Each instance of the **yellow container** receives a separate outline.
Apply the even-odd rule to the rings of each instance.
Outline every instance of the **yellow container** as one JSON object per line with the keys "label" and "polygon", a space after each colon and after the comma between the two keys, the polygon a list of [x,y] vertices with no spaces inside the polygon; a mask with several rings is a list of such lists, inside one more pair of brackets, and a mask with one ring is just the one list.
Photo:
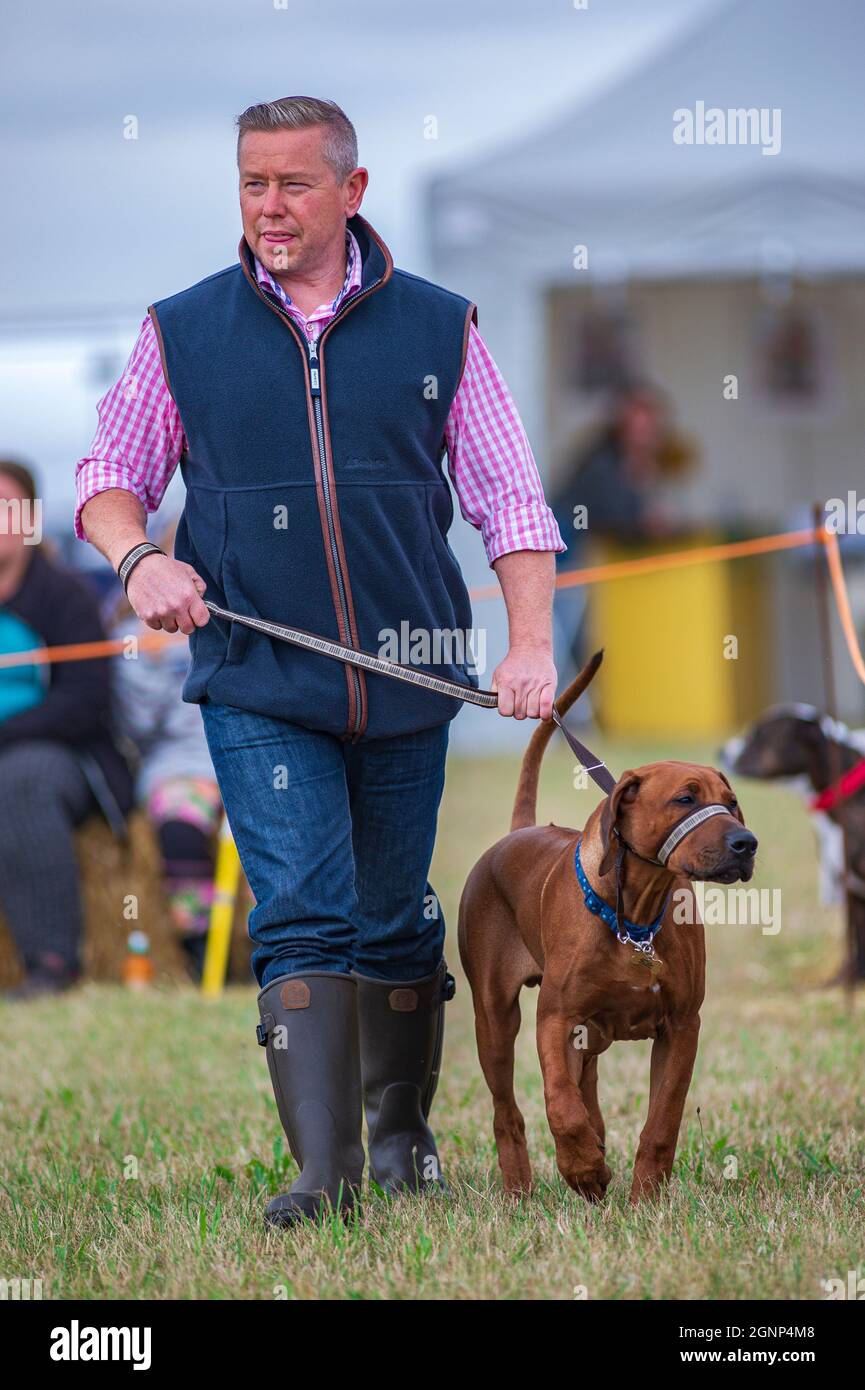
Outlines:
{"label": "yellow container", "polygon": [[[772,685],[765,561],[762,557],[700,564],[593,584],[588,591],[588,628],[592,650],[604,647],[604,662],[598,674],[595,707],[600,726],[611,735],[646,737],[679,735],[715,738],[730,733],[755,717],[768,703]],[[720,543],[724,537],[704,532],[688,538],[630,547],[608,541],[595,543],[588,564],[603,564]]]}

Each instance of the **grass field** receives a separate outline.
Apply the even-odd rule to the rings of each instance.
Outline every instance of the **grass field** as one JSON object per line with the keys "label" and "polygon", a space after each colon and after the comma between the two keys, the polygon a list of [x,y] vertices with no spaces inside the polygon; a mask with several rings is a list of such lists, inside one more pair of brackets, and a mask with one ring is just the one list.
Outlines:
{"label": "grass field", "polygon": [[[709,929],[709,977],[699,1058],[685,1113],[674,1180],[660,1203],[634,1211],[627,1203],[629,1172],[647,1101],[649,1043],[617,1044],[601,1059],[601,1092],[613,1178],[604,1207],[590,1209],[558,1179],[545,1116],[531,1020],[537,992],[526,993],[516,1081],[539,1187],[532,1198],[515,1205],[503,1197],[492,1143],[490,1103],[475,1055],[469,992],[457,967],[458,994],[448,1008],[444,1069],[433,1116],[453,1197],[431,1202],[369,1200],[360,1220],[282,1236],[263,1232],[262,1207],[291,1177],[261,1050],[254,1043],[255,990],[235,989],[218,1005],[208,1005],[191,990],[132,995],[115,988],[91,985],[57,1002],[0,1006],[0,1278],[42,1278],[44,1298],[189,1298],[572,1299],[583,1291],[590,1299],[824,1298],[821,1282],[865,1267],[865,1100],[865,998],[849,1013],[842,992],[819,987],[840,962],[840,916],[818,908],[812,834],[799,803],[784,791],[743,783],[738,787],[748,822],[761,841],[755,886],[782,890],[783,926],[773,937],[752,925]],[[517,769],[512,759],[458,760],[451,759],[432,879],[448,917],[449,965],[457,968],[456,907],[463,878],[479,852],[506,830]],[[598,795],[570,788],[571,760],[557,748],[545,765],[539,819],[579,826]],[[664,755],[709,760],[707,749],[615,747],[602,750],[615,771]]]}

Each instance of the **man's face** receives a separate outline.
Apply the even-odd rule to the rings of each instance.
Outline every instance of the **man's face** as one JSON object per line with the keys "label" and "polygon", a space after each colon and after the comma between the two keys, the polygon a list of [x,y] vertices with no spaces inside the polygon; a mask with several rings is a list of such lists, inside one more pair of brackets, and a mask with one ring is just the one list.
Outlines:
{"label": "man's face", "polygon": [[345,219],[357,212],[368,178],[366,169],[353,170],[342,185],[337,183],[332,169],[322,155],[323,126],[302,129],[244,133],[240,142],[239,161],[240,202],[245,239],[259,260],[271,273],[294,275],[312,270],[329,258],[334,244],[342,238]]}

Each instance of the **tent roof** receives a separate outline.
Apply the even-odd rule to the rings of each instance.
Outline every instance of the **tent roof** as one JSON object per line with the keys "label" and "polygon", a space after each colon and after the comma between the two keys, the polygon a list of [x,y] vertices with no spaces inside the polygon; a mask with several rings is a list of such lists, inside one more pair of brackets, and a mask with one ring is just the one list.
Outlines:
{"label": "tent roof", "polygon": [[[815,273],[865,269],[865,85],[861,71],[865,42],[865,3],[848,0],[738,0],[714,10],[709,19],[587,105],[572,110],[537,131],[431,182],[428,191],[433,255],[437,262],[451,253],[481,250],[486,257],[520,258],[531,275],[569,280],[573,245],[587,244],[591,274],[605,278],[751,272],[773,264]],[[777,155],[764,154],[758,145],[675,144],[673,111],[700,103],[707,108],[779,108],[781,145]]]}

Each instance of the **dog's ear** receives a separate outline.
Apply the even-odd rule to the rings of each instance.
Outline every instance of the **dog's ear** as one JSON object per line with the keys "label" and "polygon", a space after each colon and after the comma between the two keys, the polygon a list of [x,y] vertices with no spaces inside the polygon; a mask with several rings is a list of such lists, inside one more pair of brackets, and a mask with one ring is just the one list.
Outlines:
{"label": "dog's ear", "polygon": [[613,864],[617,847],[617,843],[613,835],[614,828],[618,823],[622,808],[622,803],[629,806],[636,798],[641,780],[633,771],[623,773],[616,785],[609,794],[601,815],[600,832],[603,854],[599,867],[599,872],[602,876],[607,873]]}
{"label": "dog's ear", "polygon": [[[745,823],[744,816],[737,799],[737,804],[735,809],[732,813],[744,827]],[[728,788],[732,791],[733,789],[728,779],[722,771],[717,771],[720,778]]]}

